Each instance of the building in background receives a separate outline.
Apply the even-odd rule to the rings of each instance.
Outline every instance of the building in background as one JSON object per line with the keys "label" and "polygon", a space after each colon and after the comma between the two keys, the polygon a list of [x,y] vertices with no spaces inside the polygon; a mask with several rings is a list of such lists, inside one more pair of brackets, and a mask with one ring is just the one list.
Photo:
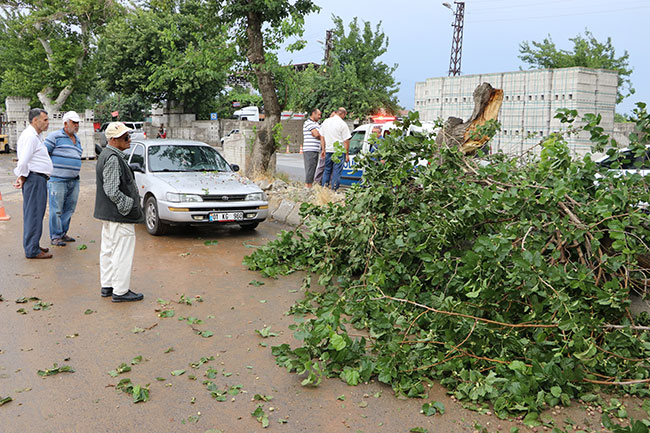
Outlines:
{"label": "building in background", "polygon": [[[426,121],[445,120],[451,116],[467,120],[474,110],[473,92],[480,83],[489,82],[494,88],[503,89],[504,96],[499,118],[502,128],[490,142],[491,152],[502,151],[509,154],[521,154],[536,146],[543,137],[567,127],[554,117],[559,108],[578,110],[579,118],[588,113],[601,114],[601,124],[605,133],[611,135],[614,131],[614,117],[617,93],[618,73],[609,70],[575,67],[559,69],[532,70],[447,77],[430,78],[415,84],[415,110],[420,112],[420,119]],[[584,131],[577,135],[573,135],[568,138],[569,147],[573,155],[582,155],[591,151],[590,135]],[[533,151],[539,153],[539,146]]]}

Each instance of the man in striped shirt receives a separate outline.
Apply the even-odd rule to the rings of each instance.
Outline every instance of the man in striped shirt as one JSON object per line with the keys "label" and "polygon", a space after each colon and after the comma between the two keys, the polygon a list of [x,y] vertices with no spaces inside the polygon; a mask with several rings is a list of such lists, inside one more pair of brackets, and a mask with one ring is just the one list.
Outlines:
{"label": "man in striped shirt", "polygon": [[80,119],[77,113],[72,110],[63,115],[63,128],[48,135],[45,141],[46,146],[53,163],[53,172],[48,182],[49,204],[49,230],[52,245],[65,246],[67,242],[73,242],[76,240],[67,234],[72,216],[76,208],[79,192],[79,174],[81,166],[82,149],[80,141],[76,134],[79,129]]}
{"label": "man in striped shirt", "polygon": [[316,108],[311,111],[310,117],[304,122],[303,129],[303,153],[305,173],[305,182],[307,188],[311,188],[314,181],[314,177],[322,149],[319,121],[321,117],[321,111]]}

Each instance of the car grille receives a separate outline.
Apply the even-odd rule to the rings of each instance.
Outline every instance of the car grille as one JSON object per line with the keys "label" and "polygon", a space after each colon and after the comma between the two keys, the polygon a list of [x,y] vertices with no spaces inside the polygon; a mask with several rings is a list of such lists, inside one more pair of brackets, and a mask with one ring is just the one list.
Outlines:
{"label": "car grille", "polygon": [[225,195],[203,195],[202,197],[204,202],[207,201],[218,201],[222,202],[235,201],[244,201],[247,195],[243,194],[233,195],[223,194]]}

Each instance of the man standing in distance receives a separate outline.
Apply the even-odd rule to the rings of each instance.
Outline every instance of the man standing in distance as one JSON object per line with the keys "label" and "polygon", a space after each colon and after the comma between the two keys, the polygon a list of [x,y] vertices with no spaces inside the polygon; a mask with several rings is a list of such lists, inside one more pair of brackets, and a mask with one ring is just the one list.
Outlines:
{"label": "man standing in distance", "polygon": [[17,142],[17,152],[18,162],[14,172],[17,178],[13,185],[18,189],[22,189],[23,199],[23,245],[26,258],[43,259],[48,259],[52,257],[47,248],[41,248],[39,244],[42,233],[43,219],[47,204],[47,182],[53,170],[53,166],[42,136],[42,132],[47,131],[49,124],[48,112],[39,108],[34,108],[29,111],[28,117],[30,125],[22,132]]}
{"label": "man standing in distance", "polygon": [[97,184],[94,217],[103,221],[100,254],[100,277],[102,297],[112,296],[112,302],[139,301],[143,299],[143,294],[130,291],[130,281],[135,245],[135,224],[144,222],[143,214],[139,201],[139,194],[133,173],[127,162],[127,157],[124,151],[130,147],[130,129],[121,122],[111,122],[105,131],[108,144],[99,156],[96,169]]}
{"label": "man standing in distance", "polygon": [[48,183],[49,199],[49,230],[52,245],[65,246],[67,242],[75,242],[74,238],[67,235],[72,215],[76,208],[79,192],[79,174],[81,167],[82,147],[79,139],[76,135],[79,129],[80,119],[77,113],[72,110],[63,115],[63,128],[48,135],[44,143],[52,160],[53,171]]}
{"label": "man standing in distance", "polygon": [[[325,158],[325,167],[323,177],[321,184],[324,186],[329,183],[332,190],[337,191],[340,185],[340,180],[344,164],[349,161],[349,148],[351,135],[348,126],[343,120],[347,113],[346,108],[340,107],[333,116],[325,120],[321,126],[321,134],[324,140],[325,144],[324,154]],[[339,162],[335,162],[332,158],[336,150],[335,144],[343,145],[345,155],[339,156]]]}
{"label": "man standing in distance", "polygon": [[305,173],[305,182],[307,188],[311,188],[314,181],[314,177],[322,151],[321,144],[321,136],[319,130],[320,126],[318,123],[321,117],[321,112],[318,108],[313,109],[309,118],[303,123],[303,153]]}

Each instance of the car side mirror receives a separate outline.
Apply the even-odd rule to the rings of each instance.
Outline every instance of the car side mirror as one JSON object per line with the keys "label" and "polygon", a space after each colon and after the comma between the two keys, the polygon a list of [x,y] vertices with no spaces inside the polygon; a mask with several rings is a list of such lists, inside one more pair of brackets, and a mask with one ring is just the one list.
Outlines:
{"label": "car side mirror", "polygon": [[240,169],[239,165],[235,164],[231,164],[231,167],[233,171],[238,172]]}
{"label": "car side mirror", "polygon": [[130,163],[129,165],[131,169],[135,172],[145,173],[143,168],[140,164],[136,163]]}

